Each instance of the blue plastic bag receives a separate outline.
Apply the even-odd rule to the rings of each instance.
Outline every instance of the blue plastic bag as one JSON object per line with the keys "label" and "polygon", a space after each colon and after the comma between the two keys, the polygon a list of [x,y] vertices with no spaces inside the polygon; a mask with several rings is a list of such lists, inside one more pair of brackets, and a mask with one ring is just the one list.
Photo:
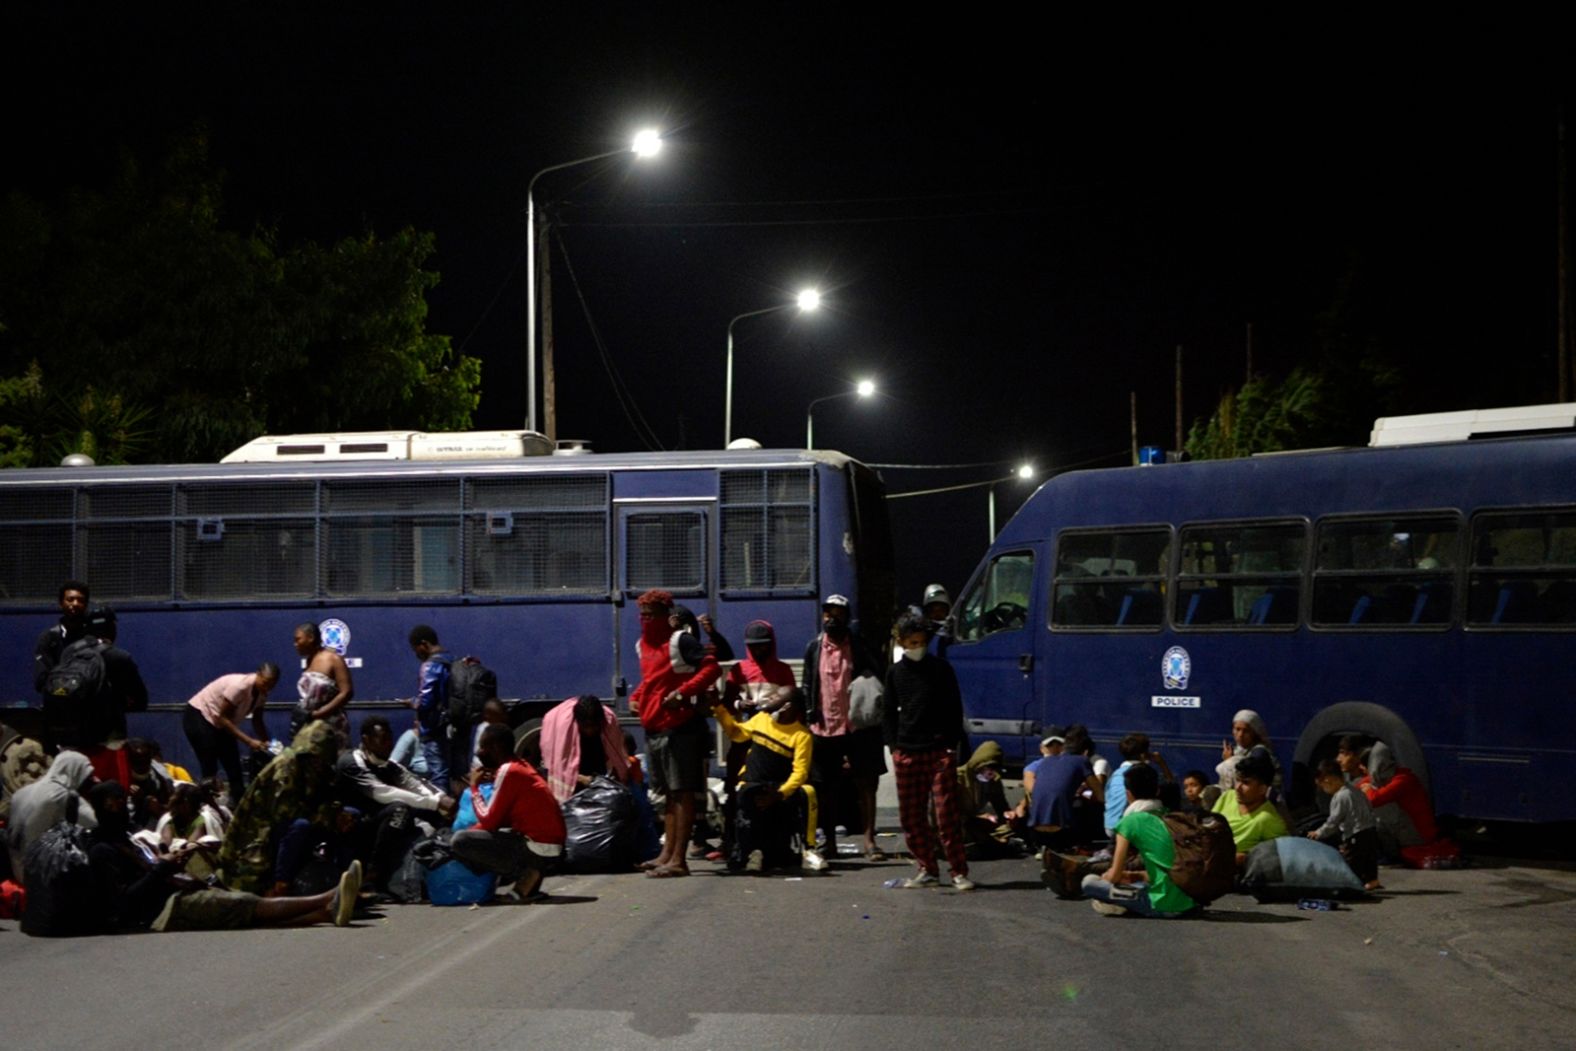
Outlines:
{"label": "blue plastic bag", "polygon": [[[426,889],[429,902],[436,906],[470,905],[490,900],[496,891],[497,875],[478,873],[459,860],[451,860],[426,872]],[[477,819],[469,790],[461,793],[452,831],[458,832],[476,825]],[[484,800],[490,800],[494,786],[486,782],[478,788]]]}

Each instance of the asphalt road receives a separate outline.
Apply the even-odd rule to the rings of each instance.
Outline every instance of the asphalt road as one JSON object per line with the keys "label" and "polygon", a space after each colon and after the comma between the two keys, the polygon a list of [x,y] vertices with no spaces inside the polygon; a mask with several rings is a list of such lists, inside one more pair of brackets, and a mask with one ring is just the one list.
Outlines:
{"label": "asphalt road", "polygon": [[6,1049],[108,1045],[258,1048],[506,1048],[548,1046],[723,1048],[1104,1047],[1571,1047],[1576,1011],[1568,999],[1576,963],[1576,871],[1503,863],[1452,872],[1385,871],[1384,899],[1325,914],[1228,896],[1202,920],[1165,922],[1101,917],[1083,903],[1060,902],[1040,886],[1034,860],[976,865],[977,892],[884,890],[882,881],[908,872],[908,863],[841,862],[821,878],[721,877],[700,863],[693,878],[659,882],[634,875],[550,879],[547,903],[473,908],[394,907],[352,927],[39,940],[0,922],[0,1029]]}

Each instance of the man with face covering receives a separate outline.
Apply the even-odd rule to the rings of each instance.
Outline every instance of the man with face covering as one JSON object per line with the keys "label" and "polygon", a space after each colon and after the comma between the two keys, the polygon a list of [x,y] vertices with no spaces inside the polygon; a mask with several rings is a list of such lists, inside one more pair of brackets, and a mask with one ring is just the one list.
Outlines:
{"label": "man with face covering", "polygon": [[791,866],[795,860],[790,845],[792,833],[800,825],[800,809],[791,802],[806,784],[810,771],[814,740],[801,719],[797,692],[790,686],[772,692],[742,725],[721,702],[713,711],[730,740],[750,743],[738,784],[735,835],[727,865],[729,872]]}
{"label": "man with face covering", "polygon": [[304,726],[292,743],[247,787],[224,838],[217,861],[226,884],[236,890],[278,897],[285,894],[299,864],[295,859],[296,851],[283,849],[296,822],[320,829],[335,829],[347,835],[353,825],[354,814],[342,810],[334,794],[338,740],[333,723],[315,719]]}
{"label": "man with face covering", "polygon": [[886,767],[881,726],[855,728],[850,722],[850,688],[854,679],[869,675],[879,678],[885,673],[875,655],[850,628],[850,602],[844,595],[828,595],[822,607],[822,631],[811,640],[805,652],[801,687],[807,722],[816,738],[812,782],[816,786],[819,802],[819,821],[825,836],[824,853],[827,858],[836,857],[835,829],[850,792],[857,802],[864,829],[864,849],[867,860],[886,860],[875,840],[876,789]]}
{"label": "man with face covering", "polygon": [[722,675],[716,658],[708,653],[681,655],[680,660],[694,671],[687,674],[677,669],[670,647],[674,629],[668,620],[674,604],[670,592],[652,589],[639,596],[641,682],[631,695],[631,707],[638,715],[646,734],[651,784],[667,798],[662,854],[642,866],[654,878],[688,877],[687,851],[695,814],[696,794],[705,790],[705,763],[709,743],[702,697]]}

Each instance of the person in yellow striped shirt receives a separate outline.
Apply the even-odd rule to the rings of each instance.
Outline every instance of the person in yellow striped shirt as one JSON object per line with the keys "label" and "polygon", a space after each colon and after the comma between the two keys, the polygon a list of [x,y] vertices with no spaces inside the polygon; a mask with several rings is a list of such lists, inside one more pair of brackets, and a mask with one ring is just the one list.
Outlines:
{"label": "person in yellow striped shirt", "polygon": [[[726,863],[728,872],[753,871],[782,867],[797,867],[800,862],[792,847],[793,831],[814,826],[813,798],[807,785],[814,741],[803,720],[802,705],[797,688],[785,688],[763,703],[757,713],[741,724],[720,702],[712,711],[730,740],[750,743],[738,787],[736,829],[732,851]],[[812,807],[808,826],[804,823],[804,800]]]}

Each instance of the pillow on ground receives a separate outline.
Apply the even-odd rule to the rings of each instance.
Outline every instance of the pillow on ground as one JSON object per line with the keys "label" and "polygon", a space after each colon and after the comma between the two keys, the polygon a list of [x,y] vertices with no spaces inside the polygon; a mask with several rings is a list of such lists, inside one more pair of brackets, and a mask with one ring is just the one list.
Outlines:
{"label": "pillow on ground", "polygon": [[1326,897],[1361,897],[1365,895],[1362,883],[1337,849],[1326,844],[1303,837],[1284,836],[1257,845],[1249,853],[1242,881],[1258,901],[1285,900],[1311,896]]}

